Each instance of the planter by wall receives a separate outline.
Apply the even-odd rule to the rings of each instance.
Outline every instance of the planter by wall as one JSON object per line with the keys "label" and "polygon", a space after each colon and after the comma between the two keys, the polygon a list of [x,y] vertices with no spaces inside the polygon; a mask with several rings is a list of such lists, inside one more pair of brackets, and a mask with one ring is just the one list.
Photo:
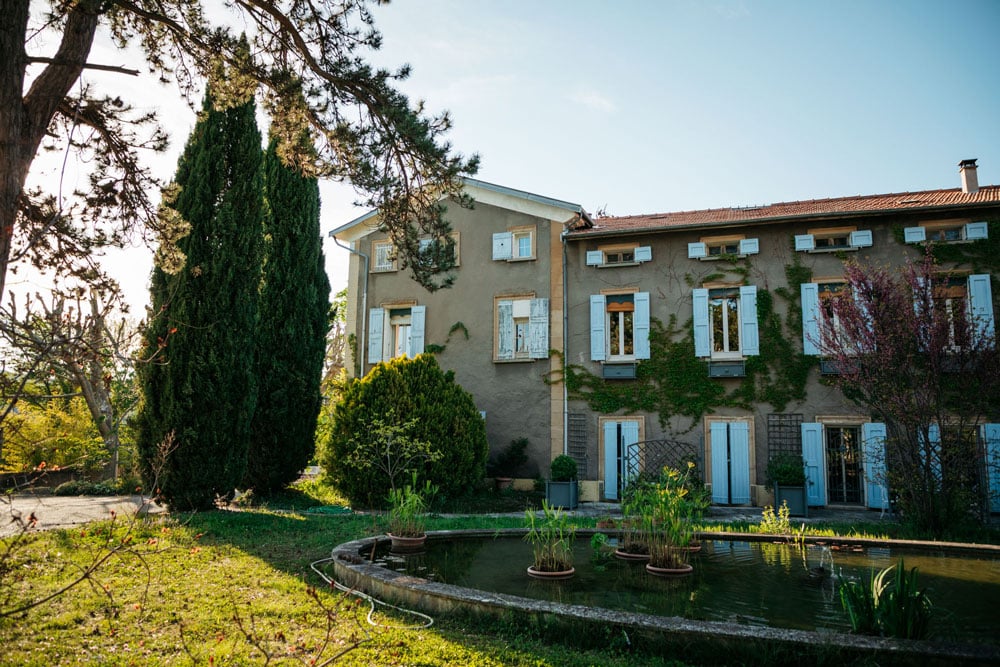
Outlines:
{"label": "planter by wall", "polygon": [[553,507],[561,507],[565,509],[574,509],[578,506],[579,492],[578,480],[569,480],[571,481],[560,482],[546,481],[546,498],[549,505]]}
{"label": "planter by wall", "polygon": [[808,517],[808,506],[806,500],[806,491],[805,486],[788,486],[776,484],[775,487],[774,507],[776,512],[782,505],[783,501],[787,503],[790,515],[795,516]]}

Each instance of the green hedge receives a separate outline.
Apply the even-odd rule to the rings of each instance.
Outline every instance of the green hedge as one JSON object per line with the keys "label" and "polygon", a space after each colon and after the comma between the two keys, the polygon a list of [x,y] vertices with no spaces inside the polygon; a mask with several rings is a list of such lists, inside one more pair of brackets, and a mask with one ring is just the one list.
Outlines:
{"label": "green hedge", "polygon": [[373,423],[377,420],[400,426],[411,423],[405,434],[411,440],[428,442],[435,460],[419,460],[412,466],[422,482],[426,480],[439,486],[441,495],[452,497],[463,495],[474,485],[480,484],[485,474],[485,464],[489,448],[485,432],[485,425],[471,395],[455,382],[453,371],[443,372],[433,355],[424,354],[412,359],[404,357],[380,364],[363,378],[349,381],[332,413],[332,424],[325,441],[320,443],[320,463],[335,486],[356,505],[373,507],[385,505],[391,482],[378,465],[364,466],[352,465],[349,460],[359,452],[367,451]]}

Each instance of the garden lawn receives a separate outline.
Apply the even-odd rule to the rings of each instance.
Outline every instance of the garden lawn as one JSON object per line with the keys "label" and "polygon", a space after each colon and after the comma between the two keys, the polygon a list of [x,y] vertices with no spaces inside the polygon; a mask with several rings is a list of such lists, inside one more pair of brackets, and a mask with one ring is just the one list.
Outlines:
{"label": "garden lawn", "polygon": [[[0,618],[0,665],[230,665],[265,664],[265,652],[272,656],[271,664],[320,664],[364,639],[359,647],[344,654],[336,665],[579,665],[680,664],[659,658],[622,653],[581,651],[570,646],[546,644],[511,628],[462,625],[461,621],[442,619],[429,629],[373,628],[366,623],[368,605],[329,589],[310,568],[311,562],[328,556],[337,543],[382,532],[381,518],[353,514],[334,516],[255,509],[136,520],[120,518],[75,529],[32,534],[4,561],[14,567],[0,574],[0,610],[8,612],[27,600],[38,599],[64,587],[94,560],[115,551],[92,577],[42,606]],[[521,526],[522,520],[476,518],[440,520],[440,527]],[[385,620],[390,624],[410,623],[413,619],[403,616]],[[13,542],[0,543],[0,552]]]}

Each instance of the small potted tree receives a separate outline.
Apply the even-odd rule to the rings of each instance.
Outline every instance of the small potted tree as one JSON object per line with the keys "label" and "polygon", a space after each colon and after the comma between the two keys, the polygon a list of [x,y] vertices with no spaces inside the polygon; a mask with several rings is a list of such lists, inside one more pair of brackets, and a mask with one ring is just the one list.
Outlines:
{"label": "small potted tree", "polygon": [[566,455],[561,455],[553,459],[550,468],[550,478],[546,483],[546,499],[549,505],[569,509],[575,509],[578,504],[578,472],[576,460]]}
{"label": "small potted tree", "polygon": [[792,516],[808,516],[808,510],[806,494],[806,477],[803,458],[799,456],[787,453],[780,453],[770,459],[766,470],[767,484],[774,488],[774,507],[780,507],[784,501],[787,505]]}

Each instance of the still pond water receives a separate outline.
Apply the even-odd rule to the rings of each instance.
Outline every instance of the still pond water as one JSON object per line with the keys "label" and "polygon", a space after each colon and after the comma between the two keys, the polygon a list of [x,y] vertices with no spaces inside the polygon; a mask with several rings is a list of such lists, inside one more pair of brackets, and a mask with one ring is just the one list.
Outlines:
{"label": "still pond water", "polygon": [[[925,587],[935,609],[932,627],[936,639],[970,642],[1000,643],[1000,561],[985,557],[958,556],[884,548],[867,548],[863,551],[837,550],[811,545],[803,549],[787,544],[719,540],[704,542],[702,551],[692,556],[693,574],[682,578],[664,579],[646,574],[643,564],[612,559],[601,566],[593,561],[589,539],[578,538],[574,546],[576,576],[561,582],[538,581],[525,575],[532,558],[530,545],[515,537],[431,540],[424,554],[402,557],[383,554],[381,560],[386,566],[437,581],[475,589],[559,602],[650,614],[808,630],[825,629],[849,631],[849,624],[838,597],[838,575],[846,579],[868,578],[872,569],[883,569],[903,558],[907,569],[918,567],[920,587]],[[822,571],[836,573],[832,576],[816,575]]]}

